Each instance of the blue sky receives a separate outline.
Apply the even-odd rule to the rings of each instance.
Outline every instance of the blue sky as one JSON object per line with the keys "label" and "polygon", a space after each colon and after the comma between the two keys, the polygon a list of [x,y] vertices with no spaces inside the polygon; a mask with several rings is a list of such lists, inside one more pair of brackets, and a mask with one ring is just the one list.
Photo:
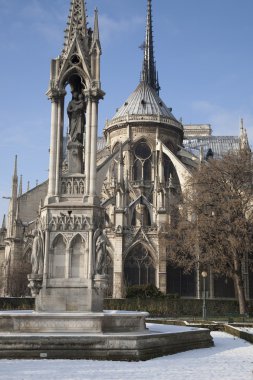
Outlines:
{"label": "blue sky", "polygon": [[[253,140],[253,20],[253,0],[153,0],[155,54],[161,87],[161,97],[168,106],[173,108],[173,112],[176,117],[182,117],[184,123],[211,123],[215,135],[237,135],[239,131],[239,120],[243,116],[251,144]],[[50,125],[50,104],[45,95],[49,79],[50,60],[60,54],[62,46],[70,0],[0,0],[0,79],[1,87],[0,110],[0,197],[9,195],[15,154],[18,154],[18,173],[23,174],[24,188],[29,180],[32,188],[37,180],[42,181],[47,178]],[[93,25],[93,10],[97,6],[99,10],[101,39],[103,52],[102,59],[102,85],[106,96],[99,109],[99,130],[101,135],[106,119],[110,118],[138,84],[142,61],[142,51],[138,48],[145,39],[146,0],[87,0],[89,23]],[[7,209],[8,201],[0,199],[0,218]]]}

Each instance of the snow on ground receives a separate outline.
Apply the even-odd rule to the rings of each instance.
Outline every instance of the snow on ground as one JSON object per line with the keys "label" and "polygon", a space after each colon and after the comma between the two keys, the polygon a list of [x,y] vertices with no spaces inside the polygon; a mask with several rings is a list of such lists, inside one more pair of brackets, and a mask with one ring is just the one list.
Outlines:
{"label": "snow on ground", "polygon": [[253,328],[245,327],[238,327],[236,326],[235,328],[242,331],[246,332],[250,334],[253,334]]}
{"label": "snow on ground", "polygon": [[215,347],[190,351],[173,355],[163,357],[144,362],[111,362],[107,361],[67,360],[0,360],[0,379],[5,380],[116,380],[206,380],[253,380],[253,345],[225,333],[219,332],[213,332],[212,334],[215,343]]}

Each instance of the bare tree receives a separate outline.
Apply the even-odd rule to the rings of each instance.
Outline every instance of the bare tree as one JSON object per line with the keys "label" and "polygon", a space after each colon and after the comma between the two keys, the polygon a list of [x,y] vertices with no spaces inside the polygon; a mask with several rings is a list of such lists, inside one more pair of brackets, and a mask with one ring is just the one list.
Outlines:
{"label": "bare tree", "polygon": [[244,150],[228,152],[222,159],[217,160],[211,159],[201,165],[188,181],[179,210],[178,216],[168,228],[164,236],[164,243],[167,249],[168,259],[186,272],[190,272],[199,267],[205,269],[211,267],[214,274],[227,276],[233,279],[239,303],[240,314],[246,313],[245,290],[242,271],[244,263],[249,259],[253,251],[253,162],[251,152]]}

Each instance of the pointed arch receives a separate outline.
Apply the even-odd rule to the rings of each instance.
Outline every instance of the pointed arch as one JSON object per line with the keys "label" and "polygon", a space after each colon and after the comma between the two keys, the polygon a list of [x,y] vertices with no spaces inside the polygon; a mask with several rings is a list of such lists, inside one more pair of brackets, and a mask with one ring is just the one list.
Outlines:
{"label": "pointed arch", "polygon": [[147,139],[143,138],[139,138],[134,144],[133,149],[133,168],[132,177],[134,181],[151,181],[152,177],[152,154],[153,156],[152,149],[152,145],[147,142]]}
{"label": "pointed arch", "polygon": [[67,240],[65,236],[63,235],[65,234],[59,233],[54,237],[54,238],[52,242],[52,248],[54,248],[57,244],[59,239],[60,241],[61,239],[63,240],[65,245],[67,245]]}
{"label": "pointed arch", "polygon": [[143,242],[136,242],[129,250],[125,258],[124,263],[124,279],[127,286],[137,285],[141,285],[156,284],[156,265],[152,255],[148,246]]}
{"label": "pointed arch", "polygon": [[137,136],[139,137],[133,142],[134,146],[135,146],[140,143],[142,143],[142,142],[147,144],[151,150],[152,152],[154,149],[155,145],[154,141],[150,138],[148,137],[150,136],[142,135],[141,136]]}
{"label": "pointed arch", "polygon": [[87,88],[90,83],[89,78],[82,69],[75,67],[70,67],[62,76],[60,80],[60,88],[64,90],[69,83],[70,78],[74,76],[78,76],[80,79],[83,86],[83,87]]}
{"label": "pointed arch", "polygon": [[130,203],[129,208],[129,218],[132,225],[137,225],[137,212],[136,208],[139,204],[143,206],[142,215],[140,222],[141,227],[142,226],[151,226],[153,223],[153,207],[152,205],[144,195],[140,195],[139,197]]}
{"label": "pointed arch", "polygon": [[55,238],[52,243],[53,258],[52,259],[52,267],[51,276],[54,278],[64,278],[65,276],[65,265],[66,247],[67,243],[65,238],[63,234],[59,233]]}
{"label": "pointed arch", "polygon": [[[91,76],[90,69],[87,64],[85,57],[85,52],[84,54],[83,49],[79,40],[78,35],[72,42],[70,47],[68,50],[67,56],[65,57],[65,61],[62,67],[61,67],[59,79],[59,86],[62,91],[65,87],[65,84],[67,79],[69,76],[69,74],[76,73],[81,76],[85,82],[87,88],[91,88],[91,79],[90,81]],[[75,64],[71,64],[71,58],[74,54],[79,56],[81,62],[81,66],[79,66]]]}
{"label": "pointed arch", "polygon": [[79,278],[84,277],[88,270],[88,259],[86,251],[86,243],[82,236],[80,234],[76,234],[73,238],[70,243],[70,277],[73,278]]}
{"label": "pointed arch", "polygon": [[154,263],[156,266],[158,263],[157,254],[153,247],[152,246],[149,241],[145,241],[144,239],[139,239],[135,241],[124,251],[123,256],[124,261],[125,261],[128,255],[136,246],[141,245],[145,247],[148,251],[151,256]]}

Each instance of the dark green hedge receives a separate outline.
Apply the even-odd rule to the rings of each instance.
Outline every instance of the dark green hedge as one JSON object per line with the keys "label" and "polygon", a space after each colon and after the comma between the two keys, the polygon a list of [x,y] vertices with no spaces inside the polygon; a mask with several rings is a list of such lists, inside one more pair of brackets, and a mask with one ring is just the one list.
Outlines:
{"label": "dark green hedge", "polygon": [[[189,317],[201,317],[202,313],[202,300],[194,299],[184,299],[166,297],[152,298],[143,299],[139,298],[117,299],[104,299],[104,309],[109,310],[121,310],[144,311],[149,312],[151,317],[164,317],[168,318]],[[206,300],[207,310],[207,315],[209,318],[214,317],[230,317],[237,316],[239,313],[237,301],[225,300]],[[34,298],[2,298],[0,300],[0,310],[34,310]],[[253,314],[253,304],[252,300],[249,304],[249,310],[251,317]]]}
{"label": "dark green hedge", "polygon": [[5,297],[0,297],[0,310],[33,310],[35,305],[35,299],[31,297],[20,298],[18,297],[9,297],[3,298]]}
{"label": "dark green hedge", "polygon": [[[110,310],[124,310],[145,311],[149,312],[151,317],[166,317],[170,318],[187,317],[200,317],[202,314],[202,300],[196,299],[174,299],[163,297],[165,298],[149,299],[134,298],[122,299],[106,299],[104,303],[104,308]],[[222,317],[235,316],[239,314],[238,303],[237,301],[225,300],[207,300],[206,303],[208,317]],[[251,303],[249,308],[250,314],[252,314],[253,308],[253,303]]]}

